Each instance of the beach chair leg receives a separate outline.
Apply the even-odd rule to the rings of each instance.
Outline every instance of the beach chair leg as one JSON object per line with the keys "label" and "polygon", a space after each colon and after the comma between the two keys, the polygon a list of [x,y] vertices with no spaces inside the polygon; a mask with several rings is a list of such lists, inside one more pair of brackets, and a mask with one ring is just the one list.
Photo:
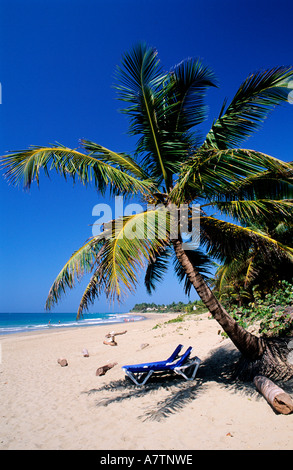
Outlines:
{"label": "beach chair leg", "polygon": [[[193,380],[195,377],[199,366],[201,362],[199,358],[196,358],[194,362],[191,364],[175,368],[174,371],[176,374],[180,374],[182,376],[187,380]],[[189,374],[188,375],[188,371],[190,368],[191,373]]]}
{"label": "beach chair leg", "polygon": [[153,373],[153,371],[151,370],[149,371],[142,381],[140,381],[141,377],[143,377],[145,373],[140,373],[135,375],[135,374],[127,370],[125,370],[126,375],[137,385],[140,386],[144,385]]}

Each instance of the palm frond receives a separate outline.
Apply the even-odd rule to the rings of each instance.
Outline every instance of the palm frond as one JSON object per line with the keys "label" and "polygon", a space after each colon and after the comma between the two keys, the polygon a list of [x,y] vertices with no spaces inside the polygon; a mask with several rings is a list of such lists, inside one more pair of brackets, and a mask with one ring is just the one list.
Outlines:
{"label": "palm frond", "polygon": [[282,198],[287,199],[293,199],[293,169],[287,168],[289,169],[279,168],[281,169],[268,170],[261,172],[256,172],[255,174],[241,180],[235,181],[223,187],[221,192],[216,195],[216,199],[229,201],[237,198],[242,199],[254,200],[255,199],[269,199],[273,200]]}
{"label": "palm frond", "polygon": [[[102,267],[98,267],[95,271],[90,280],[84,291],[78,308],[77,315],[78,320],[83,314],[83,312],[88,310],[90,305],[94,303],[95,299],[99,297],[103,292],[105,286],[106,280],[103,274]],[[100,254],[101,254],[104,248],[105,247],[101,247]]]}
{"label": "palm frond", "polygon": [[97,261],[99,252],[102,244],[102,240],[100,236],[94,237],[87,241],[82,247],[75,251],[62,269],[58,275],[50,289],[46,303],[46,309],[49,310],[55,305],[56,305],[68,288],[71,289],[75,286],[75,280],[80,281],[84,274],[91,272],[96,261]]}
{"label": "palm frond", "polygon": [[141,179],[148,179],[148,175],[144,172],[141,166],[137,164],[133,158],[128,155],[124,153],[117,153],[91,141],[82,138],[81,143],[84,148],[91,153],[88,154],[94,157],[100,161],[103,161],[111,165],[117,165],[122,171],[126,171],[137,177]]}
{"label": "palm frond", "polygon": [[[131,52],[124,55],[121,66],[117,68],[119,83],[116,87],[118,91],[118,98],[125,102],[131,103],[131,106],[122,111],[130,116],[130,133],[134,135],[143,134],[143,140],[140,144],[140,151],[142,148],[142,142],[145,151],[150,151],[152,156],[155,157],[152,162],[154,167],[159,167],[157,173],[167,182],[167,171],[164,165],[163,157],[160,142],[160,137],[156,117],[156,107],[161,107],[162,101],[161,85],[165,77],[162,73],[156,50],[143,44],[138,44]],[[152,176],[157,176],[153,171]],[[156,105],[159,100],[160,106]]]}
{"label": "palm frond", "polygon": [[180,171],[180,162],[186,160],[195,139],[188,133],[189,129],[203,120],[205,116],[204,96],[207,88],[214,85],[214,76],[212,72],[198,61],[191,59],[181,63],[171,73],[163,74],[157,56],[157,52],[143,44],[136,47],[131,53],[124,56],[118,73],[119,83],[117,87],[119,99],[132,105],[123,110],[130,118],[130,134],[141,136],[138,141],[136,151],[143,155],[143,164],[152,177],[156,178],[159,183],[164,182],[167,191],[172,182],[172,175]]}
{"label": "palm frond", "polygon": [[293,78],[293,71],[292,67],[281,66],[252,74],[242,83],[235,96],[225,111],[222,109],[219,118],[215,121],[204,142],[204,148],[213,148],[224,149],[237,147],[256,130],[260,127],[270,112],[274,107],[288,99],[288,84]]}
{"label": "palm frond", "polygon": [[257,253],[256,249],[248,259],[247,256],[240,256],[221,266],[219,268],[216,272],[214,285],[220,299],[228,294],[229,297],[249,297],[249,293],[246,290],[257,275],[258,271],[255,265],[255,258]]}
{"label": "palm frond", "polygon": [[[198,271],[206,282],[209,282],[209,277],[211,274],[212,263],[209,256],[200,250],[189,250],[185,252],[195,270]],[[190,292],[193,286],[186,273],[176,256],[174,256],[174,269],[180,283],[183,283],[184,287],[184,291],[186,295],[190,295]]]}
{"label": "palm frond", "polygon": [[224,264],[226,265],[221,265],[217,270],[215,275],[214,286],[216,290],[219,293],[220,299],[223,292],[227,283],[226,279],[228,270],[229,268],[229,264]]}
{"label": "palm frond", "polygon": [[170,79],[173,86],[170,90],[170,95],[168,99],[170,106],[169,113],[167,114],[168,120],[168,126],[173,127],[171,118],[174,117],[174,129],[178,132],[185,133],[193,127],[201,123],[206,119],[207,111],[207,107],[204,102],[205,94],[207,87],[216,86],[216,79],[212,70],[204,66],[199,60],[189,59],[182,62],[174,68],[170,75]]}
{"label": "palm frond", "polygon": [[269,259],[286,258],[293,261],[293,248],[282,243],[273,238],[264,232],[256,228],[244,227],[208,216],[203,216],[200,221],[201,227],[201,242],[206,249],[209,255],[225,263],[230,262],[244,253],[248,253],[251,248],[258,248],[264,259]]}
{"label": "palm frond", "polygon": [[291,217],[290,219],[285,222],[281,222],[276,225],[274,221],[272,221],[273,225],[274,225],[273,230],[274,236],[284,243],[289,245],[293,245],[293,221]]}
{"label": "palm frond", "polygon": [[247,268],[245,272],[244,283],[244,289],[248,289],[247,288],[255,278],[258,275],[259,271],[256,265],[255,261],[257,258],[258,250],[257,248],[251,257],[247,259]]}
{"label": "palm frond", "polygon": [[116,300],[120,303],[127,294],[134,291],[139,279],[139,274],[147,265],[150,259],[154,259],[157,253],[162,252],[169,243],[170,225],[170,217],[168,212],[163,206],[158,208],[118,219],[112,229],[112,236],[108,236],[104,240],[103,249],[99,258],[99,262],[90,282],[85,290],[78,312],[79,316],[99,294],[102,290],[110,301]]}
{"label": "palm frond", "polygon": [[58,146],[46,147],[32,147],[28,150],[19,151],[2,157],[2,166],[6,171],[5,176],[10,183],[16,185],[23,181],[24,188],[29,188],[35,179],[39,184],[40,170],[42,168],[47,176],[50,169],[54,169],[59,173],[66,178],[70,176],[74,179],[77,178],[84,184],[93,183],[102,193],[109,186],[113,194],[136,193],[148,193],[153,186],[152,180],[141,180],[134,176],[90,155],[84,154],[75,149],[70,149],[59,144]]}
{"label": "palm frond", "polygon": [[169,247],[164,247],[164,249],[160,249],[159,252],[155,253],[149,260],[145,276],[144,282],[148,293],[151,294],[155,289],[157,283],[162,281],[165,274],[167,272],[171,254]]}
{"label": "palm frond", "polygon": [[276,178],[290,182],[293,174],[293,167],[292,163],[287,163],[270,156],[263,153],[247,149],[232,149],[224,150],[211,149],[207,150],[201,150],[183,166],[180,176],[170,195],[175,203],[179,203],[182,201],[193,201],[196,197],[211,198],[219,198],[223,197],[227,199],[240,190],[241,185],[248,188],[248,181],[253,182],[257,177],[261,177],[263,181],[267,177],[271,179],[272,175]]}
{"label": "palm frond", "polygon": [[[148,47],[144,42],[134,46],[130,52],[123,55],[121,62],[121,66],[117,66],[116,78],[117,76],[118,83],[115,87],[118,92],[118,98],[122,101],[134,104],[135,105],[139,104],[139,100],[144,86],[158,87],[166,76],[162,72],[157,52],[153,47]],[[127,112],[127,109],[122,112]]]}
{"label": "palm frond", "polygon": [[293,217],[293,200],[273,200],[260,199],[256,200],[238,200],[223,202],[211,203],[212,206],[220,210],[221,213],[228,215],[234,219],[245,225],[249,225],[256,220],[260,224],[270,221],[273,218],[275,222],[283,222]]}

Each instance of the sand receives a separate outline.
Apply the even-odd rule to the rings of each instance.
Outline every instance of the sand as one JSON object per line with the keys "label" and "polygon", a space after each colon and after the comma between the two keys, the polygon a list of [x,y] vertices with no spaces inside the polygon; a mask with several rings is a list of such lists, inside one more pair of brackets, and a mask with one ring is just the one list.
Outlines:
{"label": "sand", "polygon": [[[231,342],[220,335],[218,323],[205,314],[194,316],[182,323],[164,323],[174,315],[155,315],[147,320],[114,325],[58,330],[60,331],[9,335],[0,337],[1,354],[0,375],[0,450],[71,450],[192,450],[229,449],[244,450],[293,449],[293,415],[276,414],[252,384],[231,382],[224,374],[227,364],[233,362],[237,354]],[[185,347],[193,346],[195,354],[202,360],[196,379],[188,382],[174,378],[159,378],[140,388],[126,381],[121,365],[166,359],[180,342]],[[106,334],[113,329],[118,332],[127,329],[127,333],[116,337],[118,345],[113,347],[102,344]],[[111,362],[119,363],[103,376],[96,376],[96,368]],[[68,360],[68,367],[61,367],[56,361],[63,356]],[[82,351],[86,347],[90,357],[83,357]],[[148,347],[141,348],[142,343]]]}

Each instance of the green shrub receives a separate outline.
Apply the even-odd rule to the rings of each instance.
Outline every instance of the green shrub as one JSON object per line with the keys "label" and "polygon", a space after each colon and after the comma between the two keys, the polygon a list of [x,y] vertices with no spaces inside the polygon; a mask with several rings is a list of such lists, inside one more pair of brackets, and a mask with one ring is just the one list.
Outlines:
{"label": "green shrub", "polygon": [[248,327],[257,321],[259,322],[259,333],[264,336],[284,336],[293,334],[293,315],[286,312],[286,307],[293,306],[293,285],[286,281],[281,281],[275,291],[266,295],[264,299],[257,298],[255,302],[249,304],[248,307],[242,307],[234,308],[231,312],[232,317],[236,319],[240,325],[246,328]]}

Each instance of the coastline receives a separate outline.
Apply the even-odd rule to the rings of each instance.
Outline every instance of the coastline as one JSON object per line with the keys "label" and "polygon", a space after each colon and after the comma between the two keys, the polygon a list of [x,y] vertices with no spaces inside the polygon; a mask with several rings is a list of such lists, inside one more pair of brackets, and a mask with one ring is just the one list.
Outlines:
{"label": "coastline", "polygon": [[[54,321],[44,322],[44,316],[41,314],[20,314],[23,315],[19,323],[15,322],[11,323],[4,320],[0,319],[0,337],[13,334],[32,334],[35,332],[47,331],[48,332],[57,331],[70,328],[72,329],[77,328],[82,328],[96,326],[108,325],[132,321],[140,321],[144,319],[143,314],[136,314],[130,312],[126,313],[107,314],[103,313],[94,315],[96,316],[87,315],[87,318],[82,318],[77,320],[73,313],[67,314],[61,314],[61,316],[67,315],[67,318],[57,322],[56,317]],[[36,319],[34,315],[41,316]],[[9,314],[12,319],[14,314]],[[26,315],[30,315],[27,319]],[[5,314],[0,314],[1,315],[7,315]]]}
{"label": "coastline", "polygon": [[[0,369],[1,417],[0,450],[36,449],[87,450],[152,450],[241,449],[245,450],[272,449],[293,449],[292,416],[276,415],[251,384],[237,384],[226,380],[222,373],[229,362],[235,358],[236,351],[230,341],[220,336],[218,324],[206,314],[194,315],[180,323],[165,323],[177,314],[158,314],[146,313],[144,321],[128,322],[88,327],[78,327],[4,335],[0,337],[1,354]],[[125,364],[138,363],[165,359],[180,342],[185,348],[191,345],[202,361],[195,380],[190,382],[167,379],[154,381],[144,387],[137,387],[126,381],[121,367]],[[116,337],[118,346],[103,345],[104,336],[112,330],[116,331],[127,330],[126,334]],[[96,376],[97,367],[117,362],[104,376]],[[56,361],[61,357],[65,357],[68,362],[68,367],[61,367]],[[88,349],[90,357],[82,357],[83,347]]]}

